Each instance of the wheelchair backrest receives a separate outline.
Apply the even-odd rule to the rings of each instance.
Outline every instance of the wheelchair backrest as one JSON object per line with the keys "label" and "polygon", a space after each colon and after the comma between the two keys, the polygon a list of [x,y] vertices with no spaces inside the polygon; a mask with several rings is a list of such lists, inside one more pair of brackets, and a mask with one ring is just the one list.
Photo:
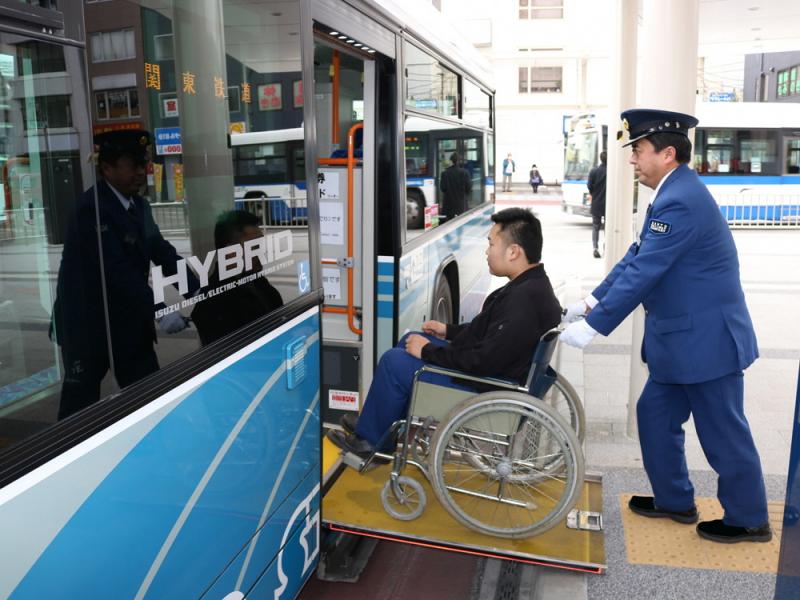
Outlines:
{"label": "wheelchair backrest", "polygon": [[544,333],[538,343],[534,353],[526,384],[528,389],[528,393],[539,398],[542,398],[555,380],[555,371],[549,366],[557,345],[557,341],[560,333],[559,329],[555,328]]}

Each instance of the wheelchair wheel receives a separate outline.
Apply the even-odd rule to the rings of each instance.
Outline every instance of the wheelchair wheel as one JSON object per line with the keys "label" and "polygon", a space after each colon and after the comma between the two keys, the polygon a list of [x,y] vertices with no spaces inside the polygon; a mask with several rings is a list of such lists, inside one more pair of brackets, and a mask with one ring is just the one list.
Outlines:
{"label": "wheelchair wheel", "polygon": [[584,461],[580,444],[574,431],[555,410],[541,401],[526,394],[514,392],[491,392],[473,397],[455,406],[440,424],[432,441],[431,469],[434,492],[445,509],[460,523],[478,532],[506,538],[521,538],[543,532],[562,521],[581,493],[584,475]]}
{"label": "wheelchair wheel", "polygon": [[[577,393],[569,382],[559,374],[542,401],[553,409],[573,428],[580,445],[583,441],[585,433],[585,415],[582,403]],[[530,482],[555,473],[563,469],[564,465],[560,452],[551,453],[548,460],[541,462],[539,471],[524,471],[510,475],[510,479],[523,479]],[[519,446],[526,440],[528,444],[542,444],[541,437],[544,433],[540,425],[532,420],[525,424],[526,434],[517,436],[516,442],[518,446],[517,453],[524,452]],[[474,468],[490,472],[492,467],[484,458],[483,453],[465,454],[465,458]]]}
{"label": "wheelchair wheel", "polygon": [[578,440],[582,443],[585,438],[585,414],[583,405],[577,393],[571,384],[562,375],[558,374],[556,380],[542,399],[544,402],[556,410],[573,429],[576,433]]}
{"label": "wheelchair wheel", "polygon": [[402,520],[413,520],[419,517],[424,510],[426,503],[426,495],[424,489],[420,483],[411,477],[400,475],[394,483],[391,479],[387,480],[381,491],[381,501],[386,512],[395,519]]}

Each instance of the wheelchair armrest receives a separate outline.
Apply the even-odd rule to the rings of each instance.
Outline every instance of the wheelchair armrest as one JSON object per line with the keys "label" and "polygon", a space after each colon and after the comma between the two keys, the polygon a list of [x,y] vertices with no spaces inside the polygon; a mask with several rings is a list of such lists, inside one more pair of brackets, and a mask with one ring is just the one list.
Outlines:
{"label": "wheelchair armrest", "polygon": [[461,371],[426,364],[416,371],[413,382],[415,388],[422,373],[433,373],[443,375],[462,380],[474,382],[498,388],[528,393],[528,388],[512,382],[495,378],[477,376],[468,374]]}

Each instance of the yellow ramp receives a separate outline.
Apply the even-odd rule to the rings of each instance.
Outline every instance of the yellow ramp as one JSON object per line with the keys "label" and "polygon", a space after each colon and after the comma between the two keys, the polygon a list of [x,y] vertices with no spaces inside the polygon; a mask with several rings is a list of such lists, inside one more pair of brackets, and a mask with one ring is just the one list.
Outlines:
{"label": "yellow ramp", "polygon": [[[361,475],[351,468],[345,468],[323,497],[322,520],[331,529],[450,550],[484,555],[518,561],[597,573],[601,573],[605,568],[603,532],[568,529],[564,523],[531,538],[515,540],[494,537],[474,532],[454,520],[439,504],[428,482],[418,470],[409,465],[404,474],[413,477],[423,485],[427,496],[426,508],[418,519],[411,521],[395,520],[384,511],[380,497],[381,488],[389,478],[392,465],[381,465]],[[588,476],[576,508],[601,513],[602,509],[602,487],[599,477]]]}

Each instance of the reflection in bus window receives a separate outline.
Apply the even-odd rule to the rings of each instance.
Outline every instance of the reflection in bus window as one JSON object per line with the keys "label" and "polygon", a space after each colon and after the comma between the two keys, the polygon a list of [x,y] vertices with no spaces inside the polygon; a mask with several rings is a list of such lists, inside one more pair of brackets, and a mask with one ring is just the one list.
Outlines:
{"label": "reflection in bus window", "polygon": [[422,50],[407,41],[403,45],[408,74],[406,96],[406,107],[430,111],[448,116],[456,116],[458,109],[457,103],[458,95],[458,76]]}
{"label": "reflection in bus window", "polygon": [[[485,134],[481,131],[457,124],[416,116],[406,118],[405,135],[407,240],[424,231],[433,228],[488,200],[486,172],[487,168],[484,158]],[[458,165],[453,164],[454,154]]]}
{"label": "reflection in bus window", "polygon": [[[19,35],[0,33],[0,155],[0,274],[0,407],[0,448],[14,444],[56,421],[63,370],[58,347],[50,333],[51,314],[56,288],[54,273],[58,268],[69,217],[79,193],[92,184],[93,170],[83,159],[91,152],[88,113],[83,94],[85,80],[82,50],[29,39]],[[98,244],[94,229],[85,241],[87,245]],[[85,289],[78,287],[73,293],[85,301]],[[96,352],[107,355],[107,347],[103,340]],[[47,85],[32,85],[46,73]]]}

